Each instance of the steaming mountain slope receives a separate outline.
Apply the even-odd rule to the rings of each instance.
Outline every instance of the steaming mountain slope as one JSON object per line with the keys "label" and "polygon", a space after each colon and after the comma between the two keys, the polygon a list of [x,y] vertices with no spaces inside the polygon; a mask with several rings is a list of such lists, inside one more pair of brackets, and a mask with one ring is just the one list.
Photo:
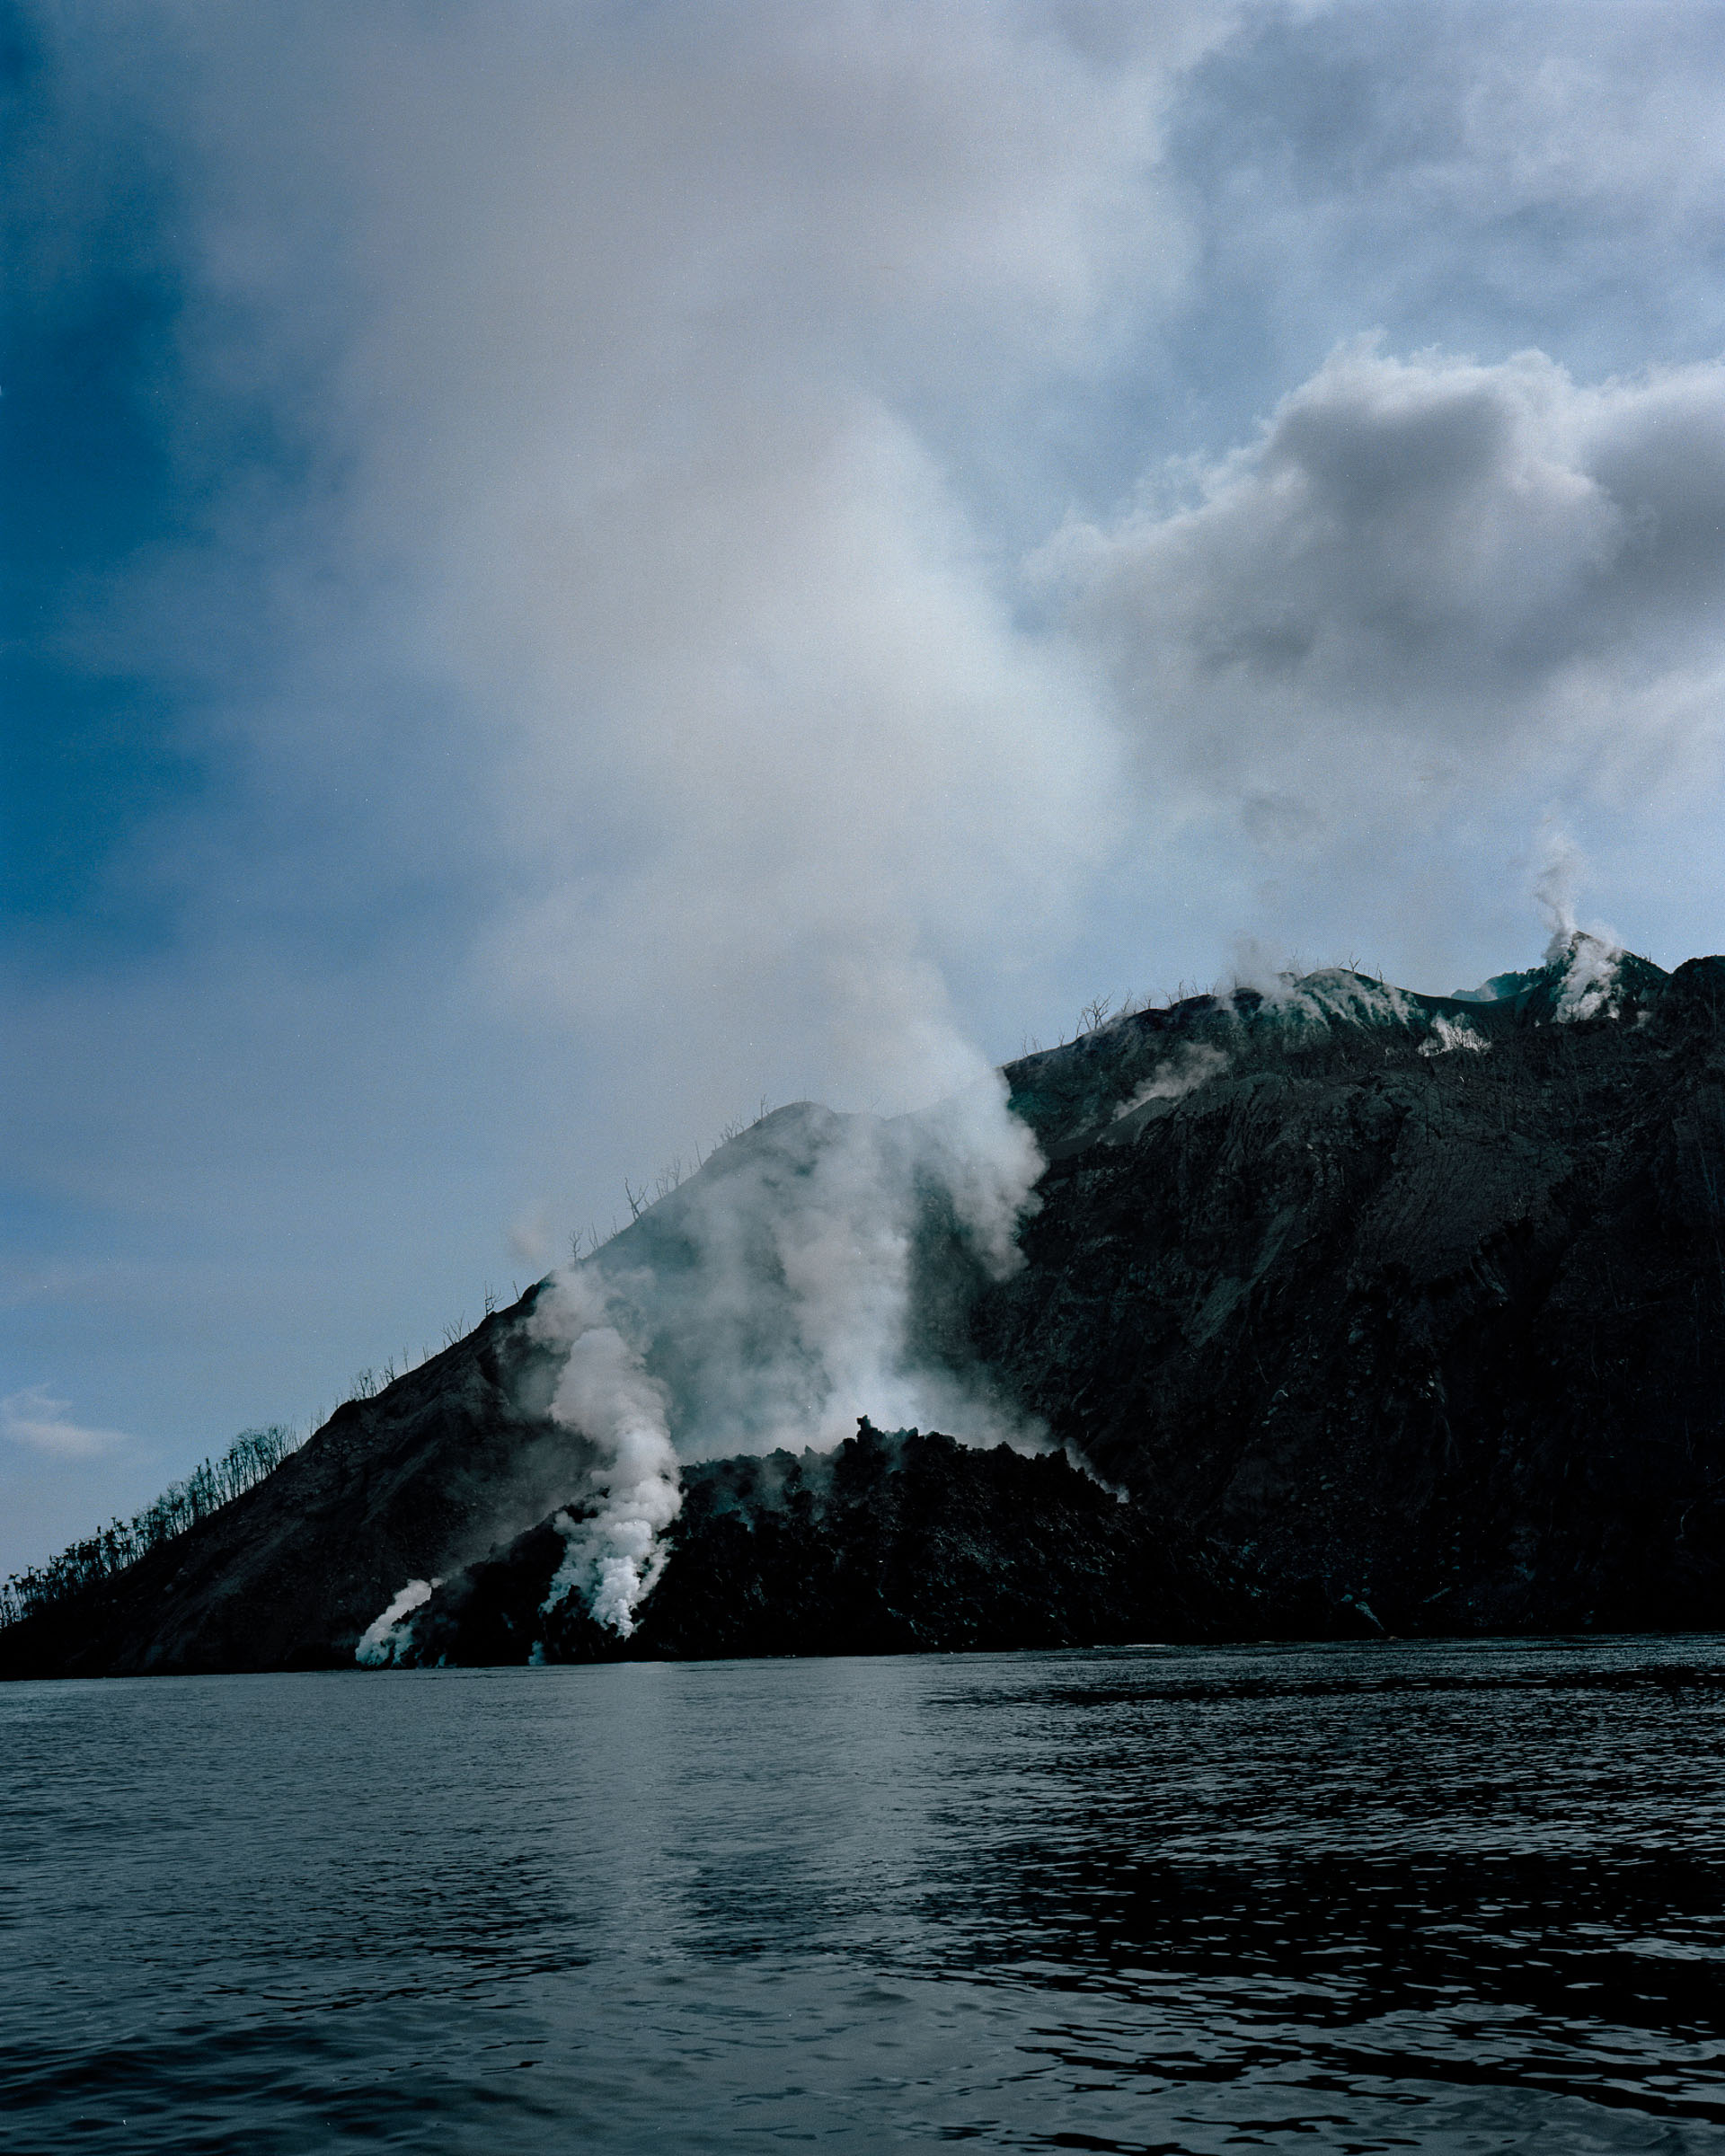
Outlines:
{"label": "steaming mountain slope", "polygon": [[[1043,1537],[1045,1595],[1067,1633],[1027,1630],[1037,1557],[1013,1509],[1040,1504],[986,1452],[877,1459],[857,1503],[795,1514],[784,1484],[751,1497],[746,1532],[700,1496],[751,1470],[697,1473],[632,1652],[788,1651],[863,1637],[834,1603],[811,1631],[798,1577],[874,1568],[883,1641],[1128,1635],[1141,1624],[1216,1634],[1708,1624],[1725,1619],[1725,959],[1694,960],[1673,975],[1579,941],[1549,967],[1493,982],[1488,1000],[1413,996],[1340,972],[1139,1014],[1007,1067],[1013,1105],[1045,1153],[1015,1271],[990,1259],[952,1159],[965,1127],[837,1117],[806,1105],[767,1118],[606,1248],[594,1268],[641,1339],[684,1456],[800,1443],[836,1417],[894,1410],[845,1386],[884,1383],[882,1364],[813,1356],[807,1312],[839,1282],[859,1301],[899,1279],[904,1352],[922,1396],[951,1399],[967,1436],[1035,1417],[1133,1500],[1091,1515],[1063,1495],[1060,1537]],[[535,1334],[541,1290],[370,1403],[350,1403],[270,1480],[118,1581],[0,1637],[0,1669],[34,1671],[264,1666],[343,1659],[406,1578],[449,1577],[438,1618],[473,1593],[472,1565],[494,1549],[516,1607],[557,1552],[551,1528],[510,1540],[579,1494],[592,1450],[549,1417],[560,1356]],[[959,1621],[965,1585],[994,1565],[1022,1615]],[[815,1216],[863,1249],[863,1270],[818,1273]],[[916,1507],[972,1509],[969,1540],[943,1545]],[[503,1652],[474,1616],[455,1653]],[[622,1651],[570,1624],[563,1652]]]}
{"label": "steaming mountain slope", "polygon": [[[1056,1453],[1028,1458],[1004,1446],[974,1451],[940,1435],[878,1432],[867,1424],[830,1453],[775,1454],[697,1464],[687,1471],[672,1559],[625,1650],[637,1658],[1048,1647],[1142,1638],[1191,1621],[1169,1581],[1144,1564],[1137,1515]],[[402,1630],[394,1658],[409,1666],[594,1659],[626,1651],[571,1597],[544,1608],[565,1543],[548,1522],[446,1584]]]}
{"label": "steaming mountain slope", "polygon": [[554,1359],[529,1339],[518,1304],[371,1400],[350,1401],[261,1483],[114,1578],[84,1589],[69,1603],[0,1631],[0,1674],[86,1674],[331,1666],[351,1663],[354,1640],[406,1578],[467,1562],[542,1515],[579,1479],[583,1447],[544,1416],[555,1374]]}

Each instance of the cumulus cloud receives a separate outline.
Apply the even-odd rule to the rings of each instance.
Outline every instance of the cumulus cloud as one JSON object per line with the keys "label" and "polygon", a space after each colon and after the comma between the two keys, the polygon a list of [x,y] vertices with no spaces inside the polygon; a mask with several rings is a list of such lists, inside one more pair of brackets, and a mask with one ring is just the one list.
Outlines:
{"label": "cumulus cloud", "polygon": [[14,1443],[66,1460],[88,1459],[109,1454],[130,1444],[130,1438],[120,1431],[77,1424],[69,1418],[70,1401],[56,1395],[49,1385],[40,1383],[12,1393],[0,1401],[0,1435]]}
{"label": "cumulus cloud", "polygon": [[1199,225],[1208,270],[1199,308],[1214,307],[1199,395],[1228,410],[1246,385],[1261,399],[1269,352],[1285,384],[1310,371],[1312,353],[1370,324],[1384,324],[1393,346],[1502,352],[1535,344],[1562,358],[1582,379],[1665,359],[1711,358],[1725,341],[1725,294],[1712,268],[1725,137],[1712,88],[1725,54],[1725,24],[1703,0],[1620,9],[1519,4],[1519,0],[1373,0],[1373,5],[1252,6],[1225,49],[1200,68],[1173,128],[1172,162]]}
{"label": "cumulus cloud", "polygon": [[1151,499],[1113,525],[1069,528],[1046,559],[1067,584],[1074,627],[1105,667],[1146,773],[1172,781],[1193,801],[1225,804],[1265,851],[1321,852],[1362,824],[1390,828],[1473,808],[1501,791],[1521,795],[1531,819],[1542,789],[1575,787],[1615,803],[1717,777],[1725,658],[1716,623],[1725,570],[1725,367],[1710,364],[1587,386],[1538,351],[1491,366],[1432,353],[1400,359],[1368,340],[1346,345],[1280,403],[1254,443],[1179,474],[1191,490],[1179,504]]}

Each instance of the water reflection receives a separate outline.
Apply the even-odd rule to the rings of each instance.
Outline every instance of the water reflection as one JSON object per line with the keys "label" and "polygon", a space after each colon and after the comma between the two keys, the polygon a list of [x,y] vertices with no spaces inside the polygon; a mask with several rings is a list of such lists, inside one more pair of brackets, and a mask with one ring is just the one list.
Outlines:
{"label": "water reflection", "polygon": [[322,2149],[389,2137],[432,2149],[765,2147],[811,2134],[840,2148],[956,2137],[1004,2148],[1715,2147],[1725,2117],[1725,1807],[1721,1805],[1725,1644],[1688,1639],[1544,1646],[1346,1646],[27,1686],[0,1692],[4,1827],[0,2146]]}

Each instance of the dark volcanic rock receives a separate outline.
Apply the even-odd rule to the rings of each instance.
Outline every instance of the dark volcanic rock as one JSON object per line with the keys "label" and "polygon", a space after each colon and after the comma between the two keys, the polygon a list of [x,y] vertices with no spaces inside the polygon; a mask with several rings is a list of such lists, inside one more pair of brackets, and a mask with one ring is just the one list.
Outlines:
{"label": "dark volcanic rock", "polygon": [[942,1434],[879,1433],[866,1424],[832,1454],[777,1453],[701,1464],[686,1471],[684,1510],[670,1535],[671,1557],[633,1638],[625,1644],[567,1601],[547,1616],[541,1610],[565,1546],[550,1522],[535,1527],[503,1552],[447,1581],[414,1618],[406,1664],[473,1663],[884,1652],[1043,1647],[1136,1639],[1191,1628],[1195,1611],[1168,1572],[1150,1563],[1141,1515],[1059,1456],[967,1449]]}
{"label": "dark volcanic rock", "polygon": [[[1712,1626],[1725,1619],[1725,961],[1709,958],[1666,976],[1632,961],[1618,1016],[1561,1022],[1559,978],[1535,973],[1499,1003],[1403,997],[1412,1014],[1358,1026],[1290,1024],[1280,1012],[1194,1005],[1128,1021],[1131,1040],[1101,1038],[1009,1067],[1016,1106],[1047,1133],[1052,1158],[1020,1275],[982,1297],[974,1319],[977,1348],[1085,1458],[1144,1499],[1167,1547],[1208,1555],[1239,1629],[1317,1631],[1344,1599],[1395,1631]],[[1210,1044],[1227,1062],[1182,1098],[1116,1112],[1168,1037]],[[1444,1049],[1438,1017],[1490,1044]]]}
{"label": "dark volcanic rock", "polygon": [[[1725,1603],[1725,959],[1694,959],[1673,974],[1591,948],[1492,984],[1491,1000],[1411,996],[1345,972],[1133,1015],[1006,1069],[1014,1103],[1048,1156],[1015,1276],[991,1283],[934,1196],[915,1235],[913,1338],[918,1355],[1035,1417],[1130,1503],[1048,1459],[870,1435],[829,1459],[785,1454],[690,1468],[671,1561],[628,1648],[580,1617],[537,1615],[563,1544],[545,1517],[582,1486],[583,1444],[547,1418],[558,1360],[531,1337],[536,1293],[372,1401],[350,1404],[266,1481],[128,1572],[0,1633],[0,1673],[13,1674],[274,1667],[351,1661],[359,1634],[411,1577],[446,1581],[413,1633],[416,1654],[464,1660],[630,1654],[691,1655],[1043,1643],[1124,1638],[1719,1626]],[[790,1291],[775,1254],[772,1206],[792,1202],[858,1122],[804,1105],[765,1119],[599,1254],[606,1281],[648,1283],[636,1313],[679,1432],[732,1407],[717,1381],[773,1348]],[[701,1277],[712,1223],[744,1188],[751,1198],[720,1354]]]}

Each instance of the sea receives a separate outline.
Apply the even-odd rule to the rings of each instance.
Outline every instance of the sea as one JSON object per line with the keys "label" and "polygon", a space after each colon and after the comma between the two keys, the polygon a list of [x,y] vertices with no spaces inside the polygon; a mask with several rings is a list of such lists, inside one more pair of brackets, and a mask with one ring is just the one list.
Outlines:
{"label": "sea", "polygon": [[9,2152],[663,2152],[976,2148],[1132,2152],[1725,2151],[1725,1636],[1518,1642],[1323,1644],[30,1683],[0,1688],[0,2148]]}

